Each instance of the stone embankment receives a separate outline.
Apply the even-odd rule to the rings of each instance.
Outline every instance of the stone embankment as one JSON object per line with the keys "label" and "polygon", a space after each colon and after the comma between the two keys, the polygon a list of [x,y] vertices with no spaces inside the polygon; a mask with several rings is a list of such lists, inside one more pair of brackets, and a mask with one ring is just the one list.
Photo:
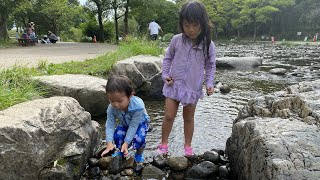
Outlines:
{"label": "stone embankment", "polygon": [[239,112],[237,119],[235,119],[231,136],[228,140],[226,148],[226,153],[230,161],[230,166],[236,179],[258,179],[262,180],[275,179],[281,180],[286,179],[300,180],[301,179],[316,180],[320,179],[320,135],[319,131],[320,123],[320,80],[310,82],[303,82],[289,87],[284,91],[274,93],[264,96],[255,98],[249,101],[247,105]]}

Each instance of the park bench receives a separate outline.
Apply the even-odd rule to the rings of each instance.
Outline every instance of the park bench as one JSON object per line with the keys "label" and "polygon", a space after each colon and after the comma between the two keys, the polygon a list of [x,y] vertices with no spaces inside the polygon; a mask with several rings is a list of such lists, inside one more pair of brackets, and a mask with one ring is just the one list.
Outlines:
{"label": "park bench", "polygon": [[38,44],[38,40],[36,39],[26,39],[20,38],[18,39],[19,45],[24,46],[32,46],[36,45],[37,42]]}

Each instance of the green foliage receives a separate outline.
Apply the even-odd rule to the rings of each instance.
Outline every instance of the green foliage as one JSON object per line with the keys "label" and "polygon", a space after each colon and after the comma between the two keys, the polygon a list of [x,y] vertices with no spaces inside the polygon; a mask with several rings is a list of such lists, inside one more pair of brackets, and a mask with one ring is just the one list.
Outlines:
{"label": "green foliage", "polygon": [[78,28],[72,27],[70,30],[61,32],[60,36],[63,41],[67,41],[67,42],[71,41],[76,42],[80,42],[83,36],[82,29]]}
{"label": "green foliage", "polygon": [[166,0],[133,0],[131,3],[131,15],[134,16],[138,23],[139,23],[140,27],[139,31],[144,34],[148,32],[148,24],[152,21],[150,20],[155,19],[157,23],[161,26],[165,34],[166,33],[177,33],[178,31],[177,27],[178,23],[178,6],[171,2]]}
{"label": "green foliage", "polygon": [[280,44],[280,45],[290,47],[297,46],[297,44],[292,43],[294,42],[286,41],[282,41]]}
{"label": "green foliage", "polygon": [[16,43],[15,45],[16,41],[13,42],[13,40],[5,41],[0,39],[0,50],[2,48],[6,48],[11,47],[16,45]]}
{"label": "green foliage", "polygon": [[[95,21],[90,21],[86,23],[83,23],[82,28],[83,26],[83,33],[85,36],[92,37],[93,39],[94,34],[96,37],[98,42],[101,39],[100,34],[100,29],[98,23]],[[114,41],[115,37],[114,23],[109,21],[104,24],[104,37],[107,42],[111,42]]]}
{"label": "green foliage", "polygon": [[174,35],[173,33],[168,33],[164,35],[162,39],[162,41],[166,42],[170,42]]}
{"label": "green foliage", "polygon": [[[139,25],[137,21],[133,18],[129,18],[131,19],[128,19],[128,27],[129,35],[133,35],[137,36],[139,34],[138,30],[139,32]],[[124,36],[124,28],[125,30],[124,25],[124,19],[123,17],[119,19],[119,28],[120,36]]]}

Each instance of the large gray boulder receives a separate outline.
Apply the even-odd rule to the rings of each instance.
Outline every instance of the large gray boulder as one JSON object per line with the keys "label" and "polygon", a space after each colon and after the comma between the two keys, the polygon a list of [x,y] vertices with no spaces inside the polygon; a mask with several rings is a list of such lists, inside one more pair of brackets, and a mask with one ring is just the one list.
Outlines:
{"label": "large gray boulder", "polygon": [[216,58],[216,67],[219,68],[231,69],[235,68],[240,69],[245,69],[250,68],[257,67],[262,65],[263,58],[259,57],[219,57],[221,58]]}
{"label": "large gray boulder", "polygon": [[131,57],[130,58],[120,61],[113,65],[113,67],[111,70],[110,75],[114,74],[121,75],[125,75],[130,78],[134,85],[136,89],[136,94],[142,98],[151,100],[152,99],[156,100],[157,99],[163,99],[162,93],[163,81],[161,75],[161,70],[162,58],[153,56],[145,55],[141,55],[137,56]]}
{"label": "large gray boulder", "polygon": [[231,137],[227,140],[226,153],[229,158],[234,178],[239,179],[281,180],[286,179],[298,180],[302,179],[315,180],[320,179],[320,135],[319,131],[320,119],[320,80],[310,82],[303,82],[293,86],[288,87],[285,91],[278,92],[250,100],[246,106],[240,111],[237,118],[234,122]]}
{"label": "large gray boulder", "polygon": [[108,102],[106,101],[105,88],[107,80],[93,76],[77,74],[67,74],[63,75],[41,76],[33,77],[40,82],[40,85],[47,87],[50,93],[49,92],[48,96],[67,96],[75,98],[85,110],[89,112],[93,116],[100,116],[105,115],[105,111],[107,106],[108,106]]}
{"label": "large gray boulder", "polygon": [[0,112],[0,179],[22,179],[26,180],[43,179],[79,179],[81,174],[85,170],[86,163],[93,153],[95,147],[98,145],[100,137],[98,131],[99,124],[91,119],[90,114],[83,109],[75,99],[68,97],[54,97],[45,99],[39,99],[15,105],[7,109]]}

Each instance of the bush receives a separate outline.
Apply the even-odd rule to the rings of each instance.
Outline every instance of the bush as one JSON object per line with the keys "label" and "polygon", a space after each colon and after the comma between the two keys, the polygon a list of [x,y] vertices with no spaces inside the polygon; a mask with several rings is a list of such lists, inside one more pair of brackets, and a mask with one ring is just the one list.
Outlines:
{"label": "bush", "polygon": [[69,31],[63,32],[60,33],[60,36],[63,41],[67,41],[67,42],[69,41],[80,42],[83,35],[82,32],[83,31],[79,28],[72,27]]}
{"label": "bush", "polygon": [[[92,21],[85,24],[84,23],[83,33],[85,36],[90,37],[94,37],[95,34],[97,41],[101,41],[100,33],[100,29],[98,24],[96,23],[98,22],[92,22]],[[108,22],[103,25],[104,27],[104,33],[103,31],[104,36],[104,40],[108,42],[113,42],[115,38],[114,22]]]}
{"label": "bush", "polygon": [[166,42],[170,42],[174,35],[173,33],[168,33],[164,35],[162,39],[162,41]]}

